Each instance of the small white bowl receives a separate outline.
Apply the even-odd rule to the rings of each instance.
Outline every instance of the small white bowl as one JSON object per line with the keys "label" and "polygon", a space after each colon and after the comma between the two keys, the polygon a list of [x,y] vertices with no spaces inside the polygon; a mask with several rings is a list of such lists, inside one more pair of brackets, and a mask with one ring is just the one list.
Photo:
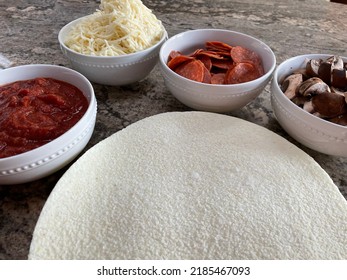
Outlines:
{"label": "small white bowl", "polygon": [[53,78],[59,80],[72,84],[81,90],[86,97],[89,103],[88,109],[81,119],[70,129],[62,135],[50,142],[33,150],[10,157],[0,159],[0,185],[9,185],[30,182],[44,177],[55,172],[63,167],[73,160],[83,149],[87,144],[93,132],[96,120],[97,104],[93,88],[89,81],[82,75],[74,70],[59,66],[51,65],[42,65],[26,65],[9,68],[4,70],[0,70],[0,85],[22,80],[33,79],[39,77]]}
{"label": "small white bowl", "polygon": [[117,56],[97,56],[81,54],[72,50],[65,45],[66,38],[72,28],[82,20],[88,16],[74,20],[65,26],[59,31],[58,38],[63,54],[68,58],[72,68],[83,74],[85,76],[91,81],[97,83],[107,85],[117,86],[130,84],[142,80],[148,76],[158,62],[158,56],[160,48],[167,38],[167,33],[163,26],[163,35],[160,41],[151,47],[147,49],[130,54]]}
{"label": "small white bowl", "polygon": [[[166,86],[175,97],[184,104],[194,109],[215,112],[229,112],[241,108],[257,97],[263,90],[271,78],[276,65],[276,59],[274,54],[270,48],[264,43],[259,40],[248,35],[233,31],[217,29],[200,29],[183,32],[168,39],[161,48],[159,55],[161,70],[164,80]],[[257,53],[262,59],[265,74],[258,79],[248,82],[239,84],[225,85],[206,84],[193,81],[179,75],[170,69],[167,65],[168,57],[171,51],[179,51],[185,54],[191,53],[199,48],[204,48],[206,41],[220,41],[228,44],[232,46],[243,46]]]}
{"label": "small white bowl", "polygon": [[[271,88],[271,101],[275,116],[282,127],[290,136],[302,144],[312,149],[325,154],[339,156],[347,156],[347,127],[333,123],[318,117],[304,110],[295,104],[285,96],[280,86],[285,77],[292,73],[293,71],[301,68],[305,68],[306,63],[305,59],[325,59],[332,56],[328,54],[307,54],[293,57],[281,63],[275,70]],[[347,57],[342,57],[343,61],[347,61]]]}

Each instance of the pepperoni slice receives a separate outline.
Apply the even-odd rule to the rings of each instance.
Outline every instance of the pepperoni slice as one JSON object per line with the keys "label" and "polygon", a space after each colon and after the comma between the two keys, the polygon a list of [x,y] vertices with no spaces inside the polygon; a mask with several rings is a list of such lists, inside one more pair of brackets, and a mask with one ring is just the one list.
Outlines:
{"label": "pepperoni slice", "polygon": [[256,64],[260,62],[261,61],[258,55],[254,52],[250,50],[240,46],[236,46],[231,49],[230,54],[231,57],[235,63],[250,61],[254,64]]}
{"label": "pepperoni slice", "polygon": [[218,74],[213,74],[211,77],[211,84],[224,84],[226,74],[224,73],[216,73]]}
{"label": "pepperoni slice", "polygon": [[223,59],[225,58],[216,52],[212,51],[203,50],[199,52],[198,55],[205,55],[211,58],[218,59]]}
{"label": "pepperoni slice", "polygon": [[225,77],[225,83],[228,84],[236,84],[251,81],[259,77],[259,74],[257,69],[254,65],[254,64],[247,62],[240,62],[242,63],[237,63],[234,67],[228,70]]}
{"label": "pepperoni slice", "polygon": [[193,80],[198,82],[202,82],[204,80],[205,70],[206,68],[202,62],[198,60],[194,59],[192,60],[187,62],[179,65],[175,70],[176,73],[188,79]]}
{"label": "pepperoni slice", "polygon": [[230,51],[232,48],[233,47],[225,43],[218,41],[207,41],[205,44],[207,50],[221,51],[230,52]]}
{"label": "pepperoni slice", "polygon": [[246,62],[253,64],[257,70],[259,75],[260,76],[264,75],[264,70],[261,62],[259,61],[243,61]]}
{"label": "pepperoni slice", "polygon": [[187,56],[190,56],[195,57],[199,55],[200,53],[201,52],[205,50],[202,49],[198,49],[196,50],[191,54]]}
{"label": "pepperoni slice", "polygon": [[211,71],[212,66],[212,62],[210,57],[205,55],[200,55],[196,57],[196,58],[202,62],[209,72],[210,71]]}
{"label": "pepperoni slice", "polygon": [[203,81],[201,82],[209,84],[211,83],[211,73],[204,65],[204,74]]}
{"label": "pepperoni slice", "polygon": [[189,56],[182,55],[178,55],[178,56],[173,57],[167,64],[170,69],[174,70],[180,65],[188,61],[194,60],[194,58]]}
{"label": "pepperoni slice", "polygon": [[226,60],[228,59],[223,60],[211,59],[212,63],[213,66],[218,68],[221,69],[227,70],[234,66],[233,63],[234,62],[230,59]]}
{"label": "pepperoni slice", "polygon": [[222,51],[214,51],[225,59],[231,59],[230,52]]}
{"label": "pepperoni slice", "polygon": [[182,53],[178,51],[172,50],[174,51],[171,51],[168,58],[168,62],[174,58],[178,56],[182,55]]}

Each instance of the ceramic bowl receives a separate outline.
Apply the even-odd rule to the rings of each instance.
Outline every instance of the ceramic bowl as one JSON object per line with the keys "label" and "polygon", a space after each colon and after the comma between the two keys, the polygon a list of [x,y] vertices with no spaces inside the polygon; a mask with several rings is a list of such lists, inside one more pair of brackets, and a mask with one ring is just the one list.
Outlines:
{"label": "ceramic bowl", "polygon": [[[233,31],[216,29],[199,29],[184,32],[176,35],[168,39],[161,48],[159,55],[159,59],[163,78],[166,86],[171,93],[180,101],[189,107],[199,110],[215,112],[229,112],[243,107],[257,97],[263,90],[271,78],[276,65],[276,59],[274,54],[270,48],[263,42],[255,38],[245,34]],[[261,58],[263,63],[265,74],[259,78],[252,81],[238,84],[224,85],[207,84],[194,81],[181,76],[170,69],[167,65],[168,57],[171,51],[179,51],[185,54],[191,53],[197,49],[204,47],[206,41],[220,41],[228,44],[232,46],[240,46],[245,47],[257,53]]]}
{"label": "ceramic bowl", "polygon": [[62,52],[68,59],[73,69],[74,69],[81,73],[91,81],[99,84],[116,86],[127,85],[142,80],[148,76],[158,62],[158,56],[160,48],[167,38],[167,33],[163,26],[163,35],[161,39],[158,43],[147,49],[130,54],[117,56],[102,56],[86,55],[78,53],[68,48],[64,43],[68,34],[73,27],[86,17],[82,17],[71,22],[62,28],[59,33],[58,38]]}
{"label": "ceramic bowl", "polygon": [[81,119],[69,130],[62,135],[48,143],[40,147],[24,153],[9,157],[0,159],[0,185],[5,185],[25,183],[39,179],[53,173],[69,163],[80,153],[87,144],[93,132],[96,118],[97,104],[93,88],[89,81],[82,75],[74,70],[59,66],[51,65],[24,65],[0,70],[0,86],[12,82],[40,77],[52,78],[72,84],[81,90],[86,97],[89,103],[88,109]]}
{"label": "ceramic bowl", "polygon": [[[302,144],[312,149],[325,154],[340,156],[347,156],[347,127],[333,123],[318,117],[304,110],[295,104],[285,96],[280,86],[285,77],[292,73],[295,70],[305,67],[307,59],[325,59],[332,56],[328,54],[306,54],[290,58],[282,63],[275,69],[271,89],[271,101],[274,113],[279,123],[286,132],[293,138]],[[342,57],[344,61],[347,61],[347,57]]]}

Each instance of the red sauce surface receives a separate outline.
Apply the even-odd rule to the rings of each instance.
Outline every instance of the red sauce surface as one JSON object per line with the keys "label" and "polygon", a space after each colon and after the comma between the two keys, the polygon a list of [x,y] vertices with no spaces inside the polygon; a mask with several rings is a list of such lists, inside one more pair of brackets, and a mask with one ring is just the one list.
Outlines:
{"label": "red sauce surface", "polygon": [[88,108],[88,101],[81,91],[76,87],[68,83],[50,78],[36,78],[36,79],[17,81],[0,87],[0,158],[4,158],[25,152],[46,144],[64,133],[80,120]]}

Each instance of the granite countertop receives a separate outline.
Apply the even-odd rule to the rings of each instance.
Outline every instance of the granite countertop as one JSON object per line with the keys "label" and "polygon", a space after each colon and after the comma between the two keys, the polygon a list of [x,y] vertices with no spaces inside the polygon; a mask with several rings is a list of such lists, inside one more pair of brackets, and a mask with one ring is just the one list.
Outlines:
{"label": "granite countertop", "polygon": [[[144,4],[153,10],[157,17],[162,20],[170,36],[186,30],[202,28],[215,28],[228,29],[246,33],[263,41],[271,47],[276,56],[278,64],[290,57],[307,53],[327,53],[347,56],[347,25],[345,19],[347,5],[318,0],[201,0],[166,1],[160,0],[143,0]],[[100,1],[84,0],[55,0],[39,1],[9,0],[0,2],[0,53],[10,60],[11,66],[38,63],[70,66],[68,62],[59,49],[57,38],[60,28],[73,19],[92,13],[97,9]],[[175,111],[186,111],[191,109],[183,105],[172,96],[165,87],[158,66],[144,81],[127,86],[115,87],[93,84],[98,102],[98,111],[95,130],[86,150],[100,141],[130,124],[149,116],[164,112]],[[61,175],[67,170],[68,166],[52,175],[39,181],[26,184],[10,186],[0,186],[0,259],[26,259],[28,254],[33,231],[43,205]],[[285,133],[274,117],[270,101],[270,89],[269,84],[259,97],[245,107],[229,114],[263,126],[277,133],[297,145],[314,158],[331,177],[347,200],[347,179],[345,175],[347,168],[347,158],[329,156],[311,150],[299,144]]]}

